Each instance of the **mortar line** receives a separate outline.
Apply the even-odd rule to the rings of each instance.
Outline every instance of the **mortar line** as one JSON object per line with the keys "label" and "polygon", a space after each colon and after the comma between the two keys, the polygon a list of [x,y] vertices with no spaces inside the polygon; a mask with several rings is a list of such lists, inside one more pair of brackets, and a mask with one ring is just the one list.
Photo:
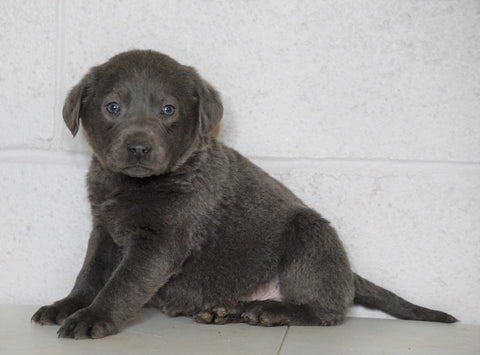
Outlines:
{"label": "mortar line", "polygon": [[465,165],[480,166],[480,161],[463,161],[445,160],[441,159],[437,160],[429,159],[409,159],[387,158],[362,158],[326,157],[314,157],[304,156],[306,157],[298,156],[289,157],[267,156],[260,156],[246,155],[249,159],[253,160],[269,162],[307,162],[330,163],[336,163],[343,162],[347,164],[350,163],[355,163],[362,162],[374,164],[375,163],[381,164],[385,163],[394,164],[426,164]]}
{"label": "mortar line", "polygon": [[[280,167],[284,164],[294,167],[309,166],[334,166],[358,168],[386,167],[395,168],[411,168],[434,169],[439,168],[448,170],[457,169],[480,170],[480,162],[455,161],[437,160],[408,160],[381,158],[370,159],[362,158],[322,158],[300,157],[277,157],[245,156],[258,165],[268,165],[274,170],[276,165]],[[0,149],[0,162],[30,162],[33,156],[38,160],[53,162],[57,159],[62,160],[81,156],[88,157],[91,155],[91,151],[87,149],[84,151],[70,151],[61,149],[59,140],[59,146],[54,147],[50,146],[42,147],[37,147],[19,146]]]}
{"label": "mortar line", "polygon": [[64,43],[65,45],[64,36],[65,7],[63,0],[56,0],[56,16],[55,61],[55,78],[54,117],[52,117],[54,122],[53,131],[53,135],[49,147],[51,149],[59,149],[61,146],[61,126],[57,118],[61,108],[62,103],[61,94],[64,82],[63,78],[64,74],[64,56],[65,52]]}

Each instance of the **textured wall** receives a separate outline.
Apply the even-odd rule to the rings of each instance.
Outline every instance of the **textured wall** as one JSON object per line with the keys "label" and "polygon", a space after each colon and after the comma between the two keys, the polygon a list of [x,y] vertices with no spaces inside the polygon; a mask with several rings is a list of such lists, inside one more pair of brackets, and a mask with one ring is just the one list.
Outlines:
{"label": "textured wall", "polygon": [[[121,51],[134,48],[150,48],[165,52],[183,63],[192,65],[222,93],[226,112],[219,137],[276,176],[337,226],[357,272],[415,302],[449,311],[468,323],[480,323],[480,3],[474,0],[450,1],[234,1],[71,1],[49,0],[25,1],[3,0],[0,4],[0,232],[0,303],[48,303],[67,294],[81,265],[90,226],[84,179],[90,152],[81,136],[73,141],[59,114],[67,91],[77,82],[88,68]],[[354,309],[353,315],[371,315],[366,310]]]}

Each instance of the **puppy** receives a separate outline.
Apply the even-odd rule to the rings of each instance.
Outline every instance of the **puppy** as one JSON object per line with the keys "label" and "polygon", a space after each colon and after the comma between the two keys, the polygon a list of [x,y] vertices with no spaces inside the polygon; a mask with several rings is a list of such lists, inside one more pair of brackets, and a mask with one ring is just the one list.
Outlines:
{"label": "puppy", "polygon": [[114,334],[144,306],[156,307],[171,316],[184,315],[203,323],[243,322],[264,326],[289,325],[335,325],[341,323],[352,303],[378,309],[399,318],[451,323],[457,320],[448,314],[414,305],[352,272],[343,245],[329,222],[307,206],[284,186],[238,153],[220,143],[210,134],[222,117],[223,108],[217,91],[199,76],[193,68],[181,65],[168,56],[152,51],[135,50],[119,54],[104,64],[93,68],[69,93],[63,109],[65,123],[75,137],[81,124],[94,153],[87,178],[93,221],[93,226],[84,263],[71,292],[67,297],[37,311],[31,320],[43,324],[60,324],[59,336],[67,338],[99,338]]}

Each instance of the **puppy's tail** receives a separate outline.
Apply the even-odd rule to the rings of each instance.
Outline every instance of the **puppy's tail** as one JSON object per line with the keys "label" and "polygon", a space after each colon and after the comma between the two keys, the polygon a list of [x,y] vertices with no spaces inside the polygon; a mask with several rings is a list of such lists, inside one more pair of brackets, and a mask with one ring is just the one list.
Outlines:
{"label": "puppy's tail", "polygon": [[378,286],[356,274],[354,274],[355,295],[354,299],[354,303],[368,308],[380,310],[395,317],[402,319],[439,322],[448,323],[453,323],[457,321],[455,317],[443,312],[422,307],[411,303],[391,292]]}

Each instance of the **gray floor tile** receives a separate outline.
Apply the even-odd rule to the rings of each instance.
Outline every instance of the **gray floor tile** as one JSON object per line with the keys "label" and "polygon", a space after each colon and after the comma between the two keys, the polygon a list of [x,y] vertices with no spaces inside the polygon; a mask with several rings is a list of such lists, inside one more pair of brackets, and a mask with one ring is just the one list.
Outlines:
{"label": "gray floor tile", "polygon": [[153,309],[143,310],[138,318],[131,322],[120,334],[102,339],[76,341],[68,339],[58,339],[56,335],[57,326],[41,326],[30,323],[30,318],[38,306],[0,305],[0,354],[75,354],[221,354],[280,354],[284,355],[319,354],[445,354],[453,355],[480,354],[480,326],[467,325],[462,323],[451,325],[434,323],[378,319],[349,318],[343,325],[335,327],[290,327],[264,328],[238,324],[221,326],[196,324],[191,319],[182,317],[170,318]]}
{"label": "gray floor tile", "polygon": [[406,321],[382,319],[348,318],[343,325],[332,327],[289,327],[280,355],[319,354],[353,354],[357,355],[366,354],[370,355],[383,354],[417,354],[421,355],[434,354],[456,355],[469,354],[480,355],[480,326],[475,326],[458,323],[453,325],[427,322]]}
{"label": "gray floor tile", "polygon": [[272,328],[266,328],[254,327],[243,324],[234,324],[221,326],[196,324],[191,319],[182,317],[170,318],[153,309],[143,310],[140,316],[118,335],[96,340],[84,340],[58,339],[56,333],[58,326],[42,326],[30,323],[30,318],[36,310],[37,306],[0,305],[0,354],[47,354],[51,355],[62,354],[84,354],[88,355],[99,354],[227,354],[277,354],[287,329],[286,327]]}

